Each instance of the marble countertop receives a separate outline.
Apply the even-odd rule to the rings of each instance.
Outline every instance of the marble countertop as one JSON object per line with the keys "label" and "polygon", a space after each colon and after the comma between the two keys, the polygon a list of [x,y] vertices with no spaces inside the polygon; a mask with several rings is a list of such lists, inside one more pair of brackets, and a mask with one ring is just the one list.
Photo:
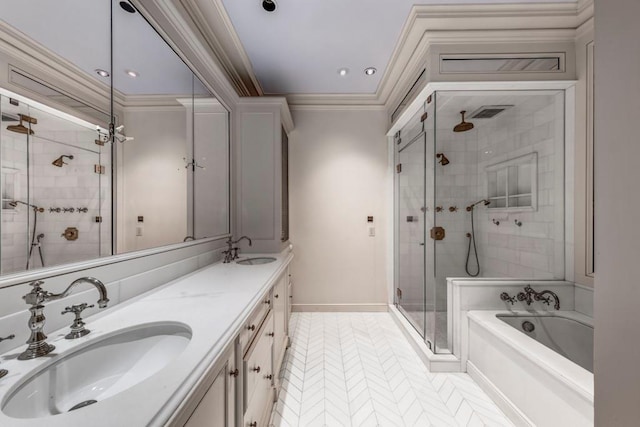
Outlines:
{"label": "marble countertop", "polygon": [[[216,263],[177,279],[150,292],[116,306],[107,312],[87,319],[87,327],[93,332],[85,337],[74,340],[64,340],[57,331],[49,333],[50,343],[56,346],[55,354],[67,354],[80,345],[110,334],[114,331],[150,322],[177,322],[187,324],[192,329],[192,338],[184,351],[157,374],[116,395],[82,409],[45,418],[19,419],[8,417],[0,411],[0,426],[42,426],[44,422],[47,427],[89,425],[93,427],[106,426],[160,426],[166,423],[206,372],[210,369],[237,334],[262,297],[286,268],[293,256],[288,249],[279,254],[251,254],[251,257],[270,256],[277,258],[276,262],[260,265],[243,266],[235,263]],[[25,349],[24,345],[2,356],[2,367],[11,372],[0,381],[0,403],[20,384],[24,378],[55,362],[56,358],[44,357],[27,361],[18,361],[14,358]]]}

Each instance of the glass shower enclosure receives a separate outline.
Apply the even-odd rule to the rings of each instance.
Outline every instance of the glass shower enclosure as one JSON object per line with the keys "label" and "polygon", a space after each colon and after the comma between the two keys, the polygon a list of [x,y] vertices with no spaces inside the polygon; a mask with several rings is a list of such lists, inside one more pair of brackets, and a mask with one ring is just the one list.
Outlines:
{"label": "glass shower enclosure", "polygon": [[3,274],[95,258],[111,253],[110,185],[111,163],[109,145],[103,146],[96,143],[100,138],[95,126],[39,106],[32,105],[7,92],[1,92],[0,97],[1,127],[0,131],[1,167],[0,187],[2,191],[0,265]]}
{"label": "glass shower enclosure", "polygon": [[428,347],[435,353],[450,353],[450,340],[447,319],[448,305],[447,278],[465,278],[564,279],[564,215],[565,185],[564,155],[565,119],[564,90],[449,90],[432,92],[393,138],[394,151],[395,305],[424,339]]}

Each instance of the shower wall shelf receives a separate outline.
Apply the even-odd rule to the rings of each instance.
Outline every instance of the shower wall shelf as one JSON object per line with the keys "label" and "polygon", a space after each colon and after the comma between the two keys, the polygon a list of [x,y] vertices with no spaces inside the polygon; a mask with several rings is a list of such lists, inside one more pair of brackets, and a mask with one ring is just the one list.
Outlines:
{"label": "shower wall shelf", "polygon": [[1,170],[2,212],[5,213],[15,213],[16,211],[15,207],[10,206],[9,203],[16,199],[17,193],[19,186],[19,179],[18,169],[3,166]]}
{"label": "shower wall shelf", "polygon": [[537,151],[511,159],[486,167],[487,186],[490,203],[486,208],[492,211],[520,212],[537,210]]}

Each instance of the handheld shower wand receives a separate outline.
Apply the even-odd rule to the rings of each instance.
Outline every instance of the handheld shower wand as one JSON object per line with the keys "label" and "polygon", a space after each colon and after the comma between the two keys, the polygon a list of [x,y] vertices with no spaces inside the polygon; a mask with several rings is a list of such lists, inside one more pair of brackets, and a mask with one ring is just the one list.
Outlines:
{"label": "handheld shower wand", "polygon": [[[490,200],[484,199],[478,201],[467,206],[466,210],[471,213],[471,233],[467,233],[467,237],[469,240],[468,248],[465,265],[465,269],[467,274],[472,277],[477,277],[480,273],[480,269],[479,260],[476,243],[475,237],[474,220],[474,207],[480,204],[487,206],[490,204]],[[469,267],[469,258],[470,258],[472,243],[474,251],[477,269],[475,273],[471,273]]]}

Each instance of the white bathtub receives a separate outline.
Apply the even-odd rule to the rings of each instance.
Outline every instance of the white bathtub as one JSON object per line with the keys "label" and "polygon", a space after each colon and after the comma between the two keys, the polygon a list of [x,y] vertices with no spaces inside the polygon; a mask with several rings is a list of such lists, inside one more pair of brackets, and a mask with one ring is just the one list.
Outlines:
{"label": "white bathtub", "polygon": [[[517,425],[555,426],[593,426],[593,374],[582,366],[593,365],[591,319],[577,312],[545,312],[538,316],[529,312],[485,311],[471,311],[466,314],[469,320],[468,331],[469,348],[467,371],[492,397]],[[524,321],[532,322],[536,333],[526,334],[521,328]],[[566,358],[562,354],[569,355],[580,364]],[[535,335],[540,341],[526,335]]]}

